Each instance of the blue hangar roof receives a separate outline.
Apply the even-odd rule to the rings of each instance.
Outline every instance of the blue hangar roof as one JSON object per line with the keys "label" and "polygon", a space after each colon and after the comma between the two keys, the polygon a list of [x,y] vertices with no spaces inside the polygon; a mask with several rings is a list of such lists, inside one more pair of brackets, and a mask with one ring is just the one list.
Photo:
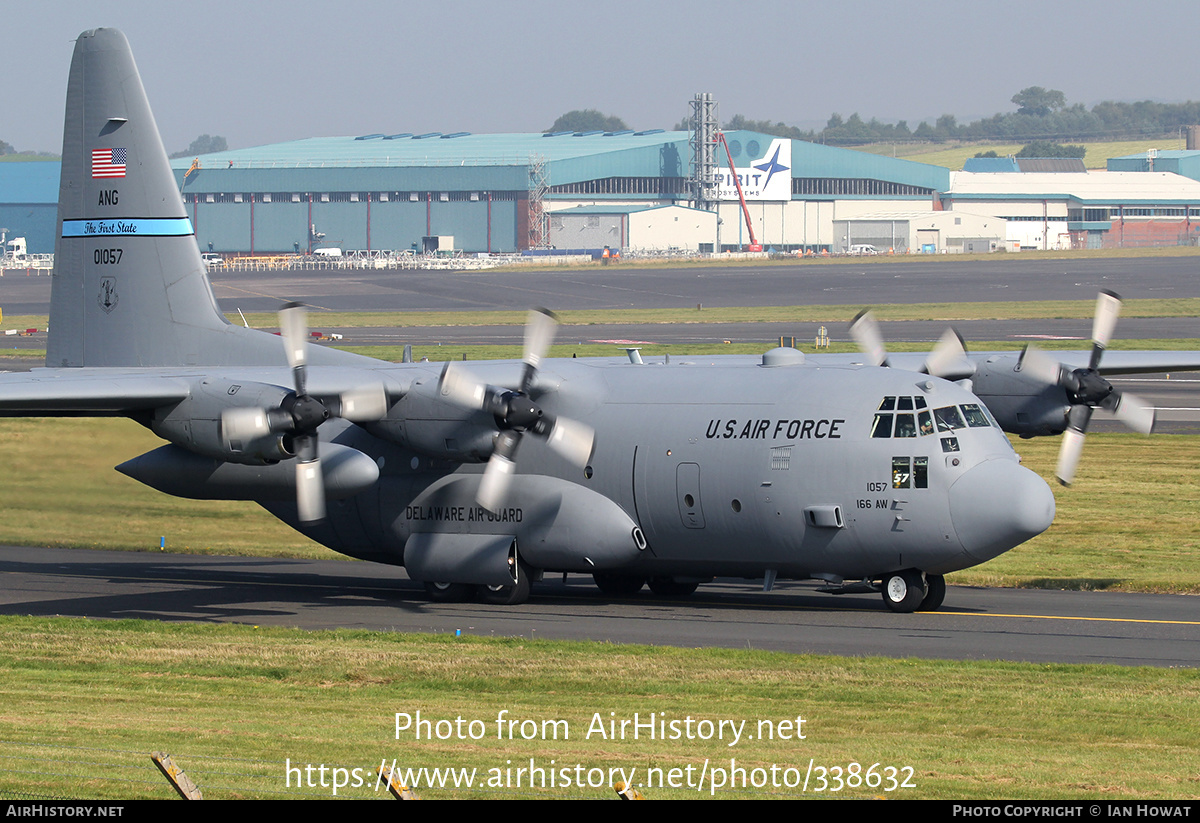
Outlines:
{"label": "blue hangar roof", "polygon": [[[553,185],[614,177],[688,177],[691,158],[688,131],[642,131],[534,134],[405,133],[313,138],[204,155],[199,158],[201,174],[189,176],[186,191],[278,190],[259,174],[294,169],[306,186],[365,190],[381,188],[522,190],[528,187],[527,169],[535,156],[546,162]],[[948,189],[949,171],[940,167],[792,140],[792,177],[875,179],[936,190]],[[768,149],[775,136],[747,131],[725,132],[738,166],[747,165]],[[178,178],[191,166],[193,157],[171,161]],[[397,174],[380,180],[377,169],[397,169]],[[724,167],[725,159],[719,151],[717,161]],[[760,154],[751,153],[757,144]]]}

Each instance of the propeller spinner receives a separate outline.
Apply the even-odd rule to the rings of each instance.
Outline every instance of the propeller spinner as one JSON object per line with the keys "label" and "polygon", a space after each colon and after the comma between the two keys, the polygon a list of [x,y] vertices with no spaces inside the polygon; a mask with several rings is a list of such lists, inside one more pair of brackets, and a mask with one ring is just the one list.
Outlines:
{"label": "propeller spinner", "polygon": [[477,502],[490,511],[497,511],[506,496],[516,466],[515,457],[523,435],[529,433],[545,440],[552,449],[574,464],[584,467],[593,452],[594,433],[590,427],[580,422],[547,414],[528,394],[540,366],[553,341],[557,319],[547,308],[530,311],[526,329],[523,361],[525,365],[518,388],[512,389],[487,385],[477,381],[453,360],[444,367],[439,384],[439,392],[446,400],[462,407],[491,412],[500,430],[477,493]]}

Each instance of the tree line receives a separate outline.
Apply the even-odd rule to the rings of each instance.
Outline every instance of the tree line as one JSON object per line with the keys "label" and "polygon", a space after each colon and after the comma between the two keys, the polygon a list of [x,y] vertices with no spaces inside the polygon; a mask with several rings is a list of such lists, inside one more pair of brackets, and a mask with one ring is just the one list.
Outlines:
{"label": "tree line", "polygon": [[1082,104],[1068,106],[1063,91],[1030,86],[1012,97],[1018,111],[998,114],[960,125],[954,115],[944,114],[931,124],[923,121],[912,129],[904,119],[894,124],[881,122],[876,117],[866,122],[856,112],[846,119],[836,113],[830,117],[824,129],[807,131],[768,121],[755,121],[736,114],[724,128],[742,128],[785,137],[838,146],[850,146],[881,142],[942,142],[951,140],[1014,142],[1049,141],[1059,143],[1071,140],[1085,141],[1129,139],[1176,132],[1182,127],[1200,123],[1200,101],[1174,104],[1145,101],[1130,103],[1107,101],[1088,109]]}
{"label": "tree line", "polygon": [[[1184,126],[1200,124],[1200,101],[1175,104],[1146,101],[1130,103],[1107,101],[1088,109],[1081,104],[1068,106],[1064,92],[1035,86],[1024,89],[1013,96],[1017,111],[998,114],[962,125],[953,114],[944,114],[931,123],[922,120],[914,129],[905,119],[895,123],[883,122],[876,118],[865,120],[856,112],[844,119],[840,113],[833,113],[822,130],[805,130],[779,122],[755,120],[736,114],[722,125],[727,130],[744,129],[782,137],[837,146],[855,146],[873,143],[942,142],[953,140],[1011,142],[1109,141],[1175,133]],[[677,130],[689,130],[690,122],[686,118],[673,126]]]}

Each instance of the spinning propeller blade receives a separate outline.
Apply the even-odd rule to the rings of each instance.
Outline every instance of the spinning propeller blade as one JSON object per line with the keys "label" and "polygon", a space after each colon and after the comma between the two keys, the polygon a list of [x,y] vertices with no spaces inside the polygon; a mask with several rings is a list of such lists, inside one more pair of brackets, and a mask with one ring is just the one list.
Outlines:
{"label": "spinning propeller blade", "polygon": [[439,395],[449,402],[467,409],[484,410],[493,413],[499,428],[493,451],[480,483],[476,502],[491,511],[496,511],[506,497],[516,470],[515,454],[525,432],[544,439],[551,449],[574,464],[584,466],[592,454],[595,432],[584,423],[546,414],[529,395],[541,364],[553,341],[557,320],[546,308],[530,311],[526,329],[523,361],[525,366],[518,387],[514,389],[487,385],[477,380],[464,368],[451,361],[444,367],[439,382]]}
{"label": "spinning propeller blade", "polygon": [[[931,350],[922,369],[924,373],[950,380],[960,380],[972,377],[976,371],[975,365],[967,359],[965,346],[962,337],[952,327],[944,333]],[[872,365],[888,367],[890,363],[879,325],[872,312],[865,310],[858,314],[852,322],[849,329],[852,338],[864,353],[867,361]]]}
{"label": "spinning propeller blade", "polygon": [[881,333],[873,313],[868,310],[864,310],[857,315],[852,322],[849,330],[852,337],[867,357],[869,364],[877,366],[888,366],[888,360]]}
{"label": "spinning propeller blade", "polygon": [[289,436],[297,460],[296,469],[297,506],[300,520],[309,524],[325,517],[325,493],[319,453],[317,428],[330,417],[340,417],[355,423],[382,419],[388,412],[388,398],[382,383],[354,387],[325,403],[307,394],[308,329],[306,308],[300,303],[287,303],[279,313],[280,329],[286,356],[293,375],[294,393],[288,395],[278,407],[269,409],[241,407],[224,410],[221,417],[222,432],[227,440],[248,441],[274,433]]}
{"label": "spinning propeller blade", "polygon": [[1100,407],[1114,414],[1121,422],[1132,430],[1147,434],[1153,430],[1155,415],[1153,408],[1134,395],[1121,392],[1099,373],[1103,355],[1111,341],[1120,312],[1121,300],[1113,291],[1102,291],[1098,297],[1093,325],[1093,347],[1087,368],[1068,369],[1046,353],[1028,346],[1019,363],[1019,369],[1046,383],[1063,389],[1070,404],[1056,474],[1062,485],[1069,485],[1073,480],[1093,410]]}

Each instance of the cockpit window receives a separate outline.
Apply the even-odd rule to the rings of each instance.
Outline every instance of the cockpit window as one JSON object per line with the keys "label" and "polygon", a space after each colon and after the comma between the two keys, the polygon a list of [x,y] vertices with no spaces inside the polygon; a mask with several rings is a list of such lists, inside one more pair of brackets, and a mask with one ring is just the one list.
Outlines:
{"label": "cockpit window", "polygon": [[913,458],[913,474],[914,488],[928,488],[928,480],[929,458],[925,456]]}
{"label": "cockpit window", "polygon": [[981,408],[978,404],[963,404],[961,408],[966,418],[968,425],[972,427],[990,427],[990,422]]}
{"label": "cockpit window", "polygon": [[921,436],[932,434],[934,430],[931,415],[929,411],[922,411],[918,413],[919,428]]}
{"label": "cockpit window", "polygon": [[967,427],[957,407],[953,406],[949,406],[936,409],[934,413],[939,431],[951,431]]}
{"label": "cockpit window", "polygon": [[888,396],[883,398],[872,424],[871,438],[912,438],[927,436],[939,432],[957,432],[972,427],[999,427],[989,410],[980,403],[969,403],[958,406],[946,406],[930,411],[926,399],[919,396]]}
{"label": "cockpit window", "polygon": [[918,435],[913,414],[897,414],[896,417],[895,431],[894,436],[898,438],[914,438]]}
{"label": "cockpit window", "polygon": [[887,438],[891,436],[893,414],[876,413],[871,434],[871,438]]}

